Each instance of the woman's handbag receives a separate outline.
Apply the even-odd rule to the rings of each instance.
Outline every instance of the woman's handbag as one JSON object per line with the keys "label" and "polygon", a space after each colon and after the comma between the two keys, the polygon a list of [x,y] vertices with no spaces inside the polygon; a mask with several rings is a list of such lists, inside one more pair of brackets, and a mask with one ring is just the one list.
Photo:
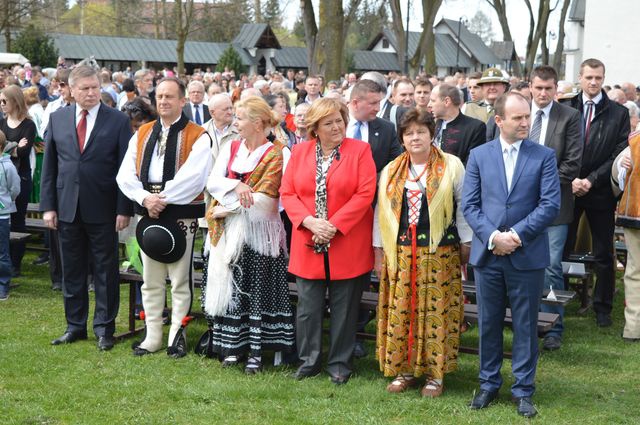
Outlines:
{"label": "woman's handbag", "polygon": [[207,329],[198,341],[194,349],[195,354],[208,357],[208,358],[212,358],[217,357],[213,351],[213,329]]}

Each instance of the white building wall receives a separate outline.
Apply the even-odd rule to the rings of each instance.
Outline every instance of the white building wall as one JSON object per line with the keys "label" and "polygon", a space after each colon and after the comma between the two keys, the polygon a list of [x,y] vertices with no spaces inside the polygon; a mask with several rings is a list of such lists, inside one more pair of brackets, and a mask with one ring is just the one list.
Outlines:
{"label": "white building wall", "polygon": [[[628,81],[637,85],[640,84],[640,57],[637,53],[637,24],[640,13],[640,0],[617,0],[613,2],[598,0],[586,0],[584,38],[582,60],[589,58],[596,58],[602,61],[606,66],[605,83],[611,85]],[[567,76],[571,75],[567,71]]]}

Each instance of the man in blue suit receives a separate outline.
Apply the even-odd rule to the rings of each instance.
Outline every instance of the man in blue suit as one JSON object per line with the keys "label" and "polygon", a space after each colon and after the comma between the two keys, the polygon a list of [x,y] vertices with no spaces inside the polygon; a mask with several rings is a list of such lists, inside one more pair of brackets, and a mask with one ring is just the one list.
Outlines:
{"label": "man in blue suit", "polygon": [[46,225],[51,229],[57,229],[59,234],[63,280],[62,285],[67,328],[62,336],[53,340],[52,345],[68,344],[87,338],[87,321],[89,310],[87,278],[90,258],[92,263],[95,288],[95,305],[93,327],[99,350],[110,350],[114,344],[115,321],[119,305],[118,232],[126,227],[133,212],[133,203],[121,193],[116,182],[116,176],[131,137],[131,127],[126,114],[100,103],[100,83],[97,72],[89,66],[78,66],[71,71],[69,78],[71,93],[76,103],[58,110],[51,115],[45,135],[45,152],[42,171],[40,208]]}
{"label": "man in blue suit", "polygon": [[500,129],[500,137],[472,150],[467,164],[462,205],[464,216],[474,232],[470,262],[474,266],[479,310],[480,354],[480,390],[469,405],[473,409],[485,408],[495,399],[502,382],[500,371],[503,358],[503,322],[507,301],[512,309],[513,327],[512,370],[515,380],[511,390],[519,415],[531,417],[537,414],[531,398],[535,389],[534,382],[538,355],[537,320],[544,279],[545,268],[549,265],[549,250],[546,229],[555,219],[560,209],[560,186],[554,151],[527,139],[530,125],[530,107],[528,101],[519,93],[507,93],[495,101],[496,123]]}

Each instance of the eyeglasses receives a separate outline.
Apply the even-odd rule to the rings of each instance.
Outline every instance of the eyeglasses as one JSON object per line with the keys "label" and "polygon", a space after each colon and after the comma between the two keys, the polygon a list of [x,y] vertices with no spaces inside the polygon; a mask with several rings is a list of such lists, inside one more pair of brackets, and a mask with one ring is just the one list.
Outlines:
{"label": "eyeglasses", "polygon": [[5,99],[0,99],[0,105],[5,106],[7,104],[7,100]]}

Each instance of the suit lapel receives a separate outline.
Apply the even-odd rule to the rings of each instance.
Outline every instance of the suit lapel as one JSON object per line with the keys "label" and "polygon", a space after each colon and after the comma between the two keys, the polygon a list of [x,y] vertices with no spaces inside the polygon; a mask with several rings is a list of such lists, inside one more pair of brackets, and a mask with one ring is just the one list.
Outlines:
{"label": "suit lapel", "polygon": [[[512,180],[511,188],[514,188],[517,183],[520,176],[522,172],[525,167],[528,160],[528,155],[529,143],[534,143],[527,140],[523,140],[521,144],[519,152],[518,151],[518,156]],[[513,191],[512,189],[509,193],[509,196]]]}
{"label": "suit lapel", "polygon": [[70,127],[72,134],[72,138],[75,151],[76,151],[78,155],[81,155],[77,133],[76,118],[76,114],[78,106],[74,102],[73,107],[68,108],[69,114]]}
{"label": "suit lapel", "polygon": [[368,141],[371,148],[372,152],[374,152],[378,146],[380,142],[380,134],[379,136],[380,131],[377,123],[378,117],[376,119],[368,123]]}
{"label": "suit lapel", "polygon": [[558,113],[559,115],[559,109],[554,102],[552,105],[547,123],[547,126],[545,135],[544,146],[550,147],[552,146],[553,136],[559,118]]}
{"label": "suit lapel", "polygon": [[501,165],[498,171],[498,178],[506,196],[508,195],[508,191],[506,179],[505,166],[502,152],[502,148],[499,139],[495,139],[492,143],[493,143],[492,149],[495,150],[493,154],[497,159]]}

